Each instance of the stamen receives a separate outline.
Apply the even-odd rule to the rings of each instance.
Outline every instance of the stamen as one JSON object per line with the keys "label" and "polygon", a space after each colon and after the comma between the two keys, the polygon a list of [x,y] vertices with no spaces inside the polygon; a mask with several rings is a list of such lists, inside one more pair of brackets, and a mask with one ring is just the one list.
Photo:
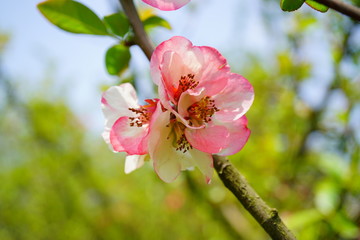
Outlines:
{"label": "stamen", "polygon": [[172,139],[173,143],[172,143],[174,148],[178,151],[182,151],[184,153],[193,148],[186,138],[184,132],[186,128],[186,126],[180,122],[176,121],[173,121],[176,119],[171,119],[170,122],[169,126],[172,128],[167,139]]}
{"label": "stamen", "polygon": [[195,75],[193,74],[189,74],[185,76],[181,76],[180,80],[179,81],[178,89],[176,91],[174,95],[174,100],[177,101],[178,101],[182,93],[189,89],[194,89],[197,85],[198,87],[199,82],[195,80],[194,79]]}
{"label": "stamen", "polygon": [[128,109],[138,115],[137,117],[129,117],[130,121],[130,126],[133,127],[131,126],[142,127],[144,123],[145,125],[150,119],[150,115],[146,108],[142,107],[138,108],[130,108]]}
{"label": "stamen", "polygon": [[176,150],[181,151],[184,153],[189,150],[193,148],[187,140],[185,136],[185,134],[182,134],[180,138],[177,141],[178,148],[177,146]]}
{"label": "stamen", "polygon": [[[212,117],[214,113],[219,111],[219,110],[215,105],[215,101],[211,99],[210,98],[209,96],[205,96],[198,102],[193,104],[188,108],[188,112],[190,116],[190,118],[192,118],[195,120],[202,121],[206,123],[210,122]],[[192,121],[189,122],[192,124]]]}
{"label": "stamen", "polygon": [[137,127],[141,127],[145,124],[149,122],[150,119],[152,114],[155,110],[158,100],[159,99],[146,99],[145,101],[149,104],[145,105],[144,105],[139,108],[127,108],[132,112],[133,112],[139,116],[135,117],[129,117],[130,121],[130,125],[131,127],[135,126]]}

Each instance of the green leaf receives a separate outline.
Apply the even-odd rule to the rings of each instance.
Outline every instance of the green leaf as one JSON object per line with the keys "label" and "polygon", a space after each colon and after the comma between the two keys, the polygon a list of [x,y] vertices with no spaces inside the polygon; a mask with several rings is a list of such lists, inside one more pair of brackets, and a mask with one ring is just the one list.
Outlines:
{"label": "green leaf", "polygon": [[129,31],[130,25],[130,24],[127,18],[124,13],[120,12],[113,14],[104,17],[104,21],[106,24],[114,34],[115,34],[122,37]]}
{"label": "green leaf", "polygon": [[66,31],[73,33],[89,34],[100,35],[108,35],[107,31],[105,26],[98,16],[88,8],[80,3],[75,1],[69,0],[49,0],[38,4],[37,6],[41,13],[52,23],[58,27]]}
{"label": "green leaf", "polygon": [[109,74],[114,75],[118,75],[128,67],[130,58],[131,57],[130,53],[129,48],[123,45],[118,44],[111,47],[106,53],[105,61],[107,70]]}
{"label": "green leaf", "polygon": [[145,30],[149,31],[151,29],[157,27],[162,27],[170,30],[172,29],[170,24],[165,20],[162,18],[158,16],[150,16],[150,17],[144,20],[143,19],[143,23]]}
{"label": "green leaf", "polygon": [[300,8],[303,4],[305,0],[281,0],[280,5],[282,10],[285,11],[294,11]]}
{"label": "green leaf", "polygon": [[329,7],[328,7],[313,0],[307,0],[304,2],[312,8],[318,11],[323,12],[323,13],[328,11]]}

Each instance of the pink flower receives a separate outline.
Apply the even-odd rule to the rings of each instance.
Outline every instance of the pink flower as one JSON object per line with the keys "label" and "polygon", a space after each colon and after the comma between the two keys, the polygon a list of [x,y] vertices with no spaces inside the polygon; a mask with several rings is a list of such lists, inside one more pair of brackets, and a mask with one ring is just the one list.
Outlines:
{"label": "pink flower", "polygon": [[149,135],[149,154],[154,163],[155,170],[162,180],[168,182],[174,180],[180,171],[194,165],[199,167],[209,182],[212,172],[212,154],[225,155],[231,155],[242,149],[251,133],[247,126],[247,120],[245,114],[252,104],[254,97],[253,87],[245,78],[240,75],[231,72],[225,58],[214,48],[204,46],[200,47],[192,45],[190,41],[182,37],[174,37],[158,45],[151,59],[151,73],[153,80],[159,87],[159,95],[161,103],[168,111],[163,111],[158,108],[153,115],[157,120],[151,124],[151,131]]}
{"label": "pink flower", "polygon": [[110,87],[107,91],[103,93],[102,100],[102,107],[105,118],[105,129],[103,133],[103,138],[113,151],[118,152],[125,152],[129,155],[126,157],[125,172],[128,173],[142,166],[148,150],[149,127],[152,114],[155,112],[158,100],[145,100],[149,105],[139,106],[136,93],[131,84],[126,83],[119,86]]}
{"label": "pink flower", "polygon": [[169,11],[176,10],[187,4],[190,0],[144,0],[142,1],[154,7],[164,11]]}
{"label": "pink flower", "polygon": [[159,45],[155,50],[150,62],[152,78],[159,88],[159,95],[160,99],[146,100],[147,105],[139,106],[134,88],[129,84],[112,87],[104,93],[102,98],[103,110],[106,119],[103,137],[113,150],[117,152],[124,152],[128,154],[125,165],[125,172],[129,172],[142,166],[148,155],[153,162],[155,171],[163,181],[168,182],[175,180],[182,170],[198,167],[209,183],[213,173],[213,163],[212,154],[229,155],[236,153],[245,145],[250,134],[245,115],[253,102],[254,94],[252,85],[242,76],[231,72],[224,57],[213,48],[193,46],[189,40],[181,37],[174,37]]}

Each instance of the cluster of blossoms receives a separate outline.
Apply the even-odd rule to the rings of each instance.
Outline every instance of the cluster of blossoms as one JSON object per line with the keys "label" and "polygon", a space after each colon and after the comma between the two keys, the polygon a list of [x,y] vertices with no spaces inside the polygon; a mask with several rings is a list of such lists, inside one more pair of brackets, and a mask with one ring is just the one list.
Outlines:
{"label": "cluster of blossoms", "polygon": [[155,50],[150,61],[151,75],[154,82],[158,87],[159,99],[146,100],[147,104],[140,106],[134,88],[127,83],[112,87],[103,94],[102,100],[103,110],[106,120],[106,125],[103,137],[115,152],[127,152],[125,169],[127,173],[142,166],[145,160],[151,159],[156,172],[161,179],[166,182],[171,182],[178,176],[181,171],[195,166],[199,168],[209,182],[213,172],[213,164],[212,153],[224,156],[231,155],[239,151],[245,144],[250,134],[245,115],[253,102],[254,94],[252,85],[242,76],[231,72],[226,60],[218,51],[213,48],[204,46],[193,46],[190,41],[182,37],[173,37],[159,45]]}

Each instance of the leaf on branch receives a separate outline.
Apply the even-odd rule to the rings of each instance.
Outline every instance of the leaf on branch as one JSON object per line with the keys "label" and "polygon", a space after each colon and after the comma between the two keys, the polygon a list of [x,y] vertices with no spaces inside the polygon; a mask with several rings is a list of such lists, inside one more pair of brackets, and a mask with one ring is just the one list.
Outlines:
{"label": "leaf on branch", "polygon": [[114,75],[118,75],[121,73],[128,67],[131,56],[130,53],[129,48],[123,45],[120,44],[112,46],[106,53],[105,60],[107,70],[109,74]]}
{"label": "leaf on branch", "polygon": [[52,23],[58,27],[66,31],[73,33],[87,34],[102,35],[109,35],[107,31],[105,26],[99,17],[92,11],[89,8],[78,2],[70,0],[49,0],[39,3],[37,6],[41,13]]}
{"label": "leaf on branch", "polygon": [[305,0],[281,0],[280,3],[281,9],[284,11],[294,11],[300,8],[303,4]]}
{"label": "leaf on branch", "polygon": [[148,31],[156,27],[162,27],[170,30],[172,29],[170,24],[164,19],[158,16],[151,16],[143,20],[143,24],[146,31]]}
{"label": "leaf on branch", "polygon": [[113,14],[104,17],[104,21],[107,26],[108,26],[112,33],[121,37],[124,37],[125,34],[129,32],[130,26],[130,24],[127,18],[124,13],[120,12]]}
{"label": "leaf on branch", "polygon": [[323,13],[328,11],[329,7],[328,7],[313,0],[307,0],[304,2],[312,8],[320,12],[324,12]]}

